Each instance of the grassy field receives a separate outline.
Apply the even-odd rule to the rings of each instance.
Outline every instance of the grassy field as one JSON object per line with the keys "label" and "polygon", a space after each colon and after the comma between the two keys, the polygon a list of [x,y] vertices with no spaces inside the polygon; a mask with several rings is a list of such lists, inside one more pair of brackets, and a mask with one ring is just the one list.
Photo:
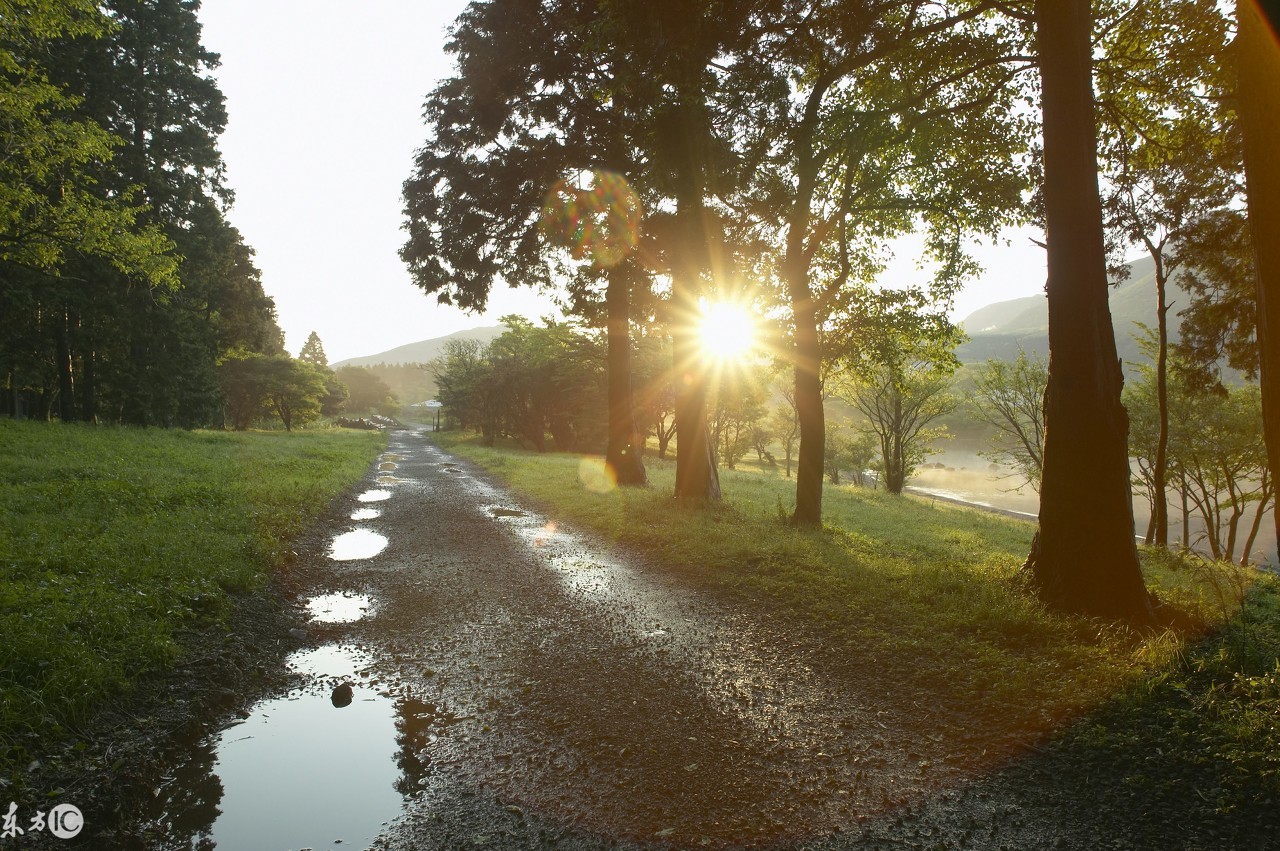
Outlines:
{"label": "grassy field", "polygon": [[[674,464],[647,458],[651,488],[622,490],[601,485],[599,459],[483,447],[472,437],[447,432],[437,436],[442,446],[478,462],[550,513],[644,554],[690,580],[737,593],[793,618],[849,654],[905,694],[1025,732],[1057,730],[1069,763],[1088,773],[1102,763],[1120,771],[1130,760],[1169,761],[1174,776],[1190,765],[1222,800],[1201,796],[1195,804],[1219,808],[1261,805],[1280,795],[1280,595],[1275,579],[1253,571],[1152,551],[1143,552],[1145,580],[1189,628],[1148,632],[1048,611],[1029,593],[1018,571],[1035,529],[1032,524],[985,512],[846,486],[826,486],[824,530],[796,530],[785,521],[794,501],[794,481],[766,471],[721,471],[724,503],[699,511],[673,502]],[[1086,713],[1108,721],[1071,726]],[[1155,768],[1149,784],[1168,782]]]}
{"label": "grassy field", "polygon": [[22,755],[16,739],[34,730],[47,740],[84,718],[104,696],[120,692],[139,676],[173,661],[182,651],[178,637],[185,628],[218,621],[227,615],[234,595],[262,588],[291,541],[320,510],[366,471],[385,441],[378,433],[329,431],[233,433],[96,427],[0,421],[0,713],[0,764]]}

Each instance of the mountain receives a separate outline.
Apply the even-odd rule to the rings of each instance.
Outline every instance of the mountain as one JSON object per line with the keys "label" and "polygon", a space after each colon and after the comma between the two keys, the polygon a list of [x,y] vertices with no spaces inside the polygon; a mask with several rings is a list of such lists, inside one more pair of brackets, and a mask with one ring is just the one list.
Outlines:
{"label": "mountain", "polygon": [[[1019,347],[1030,353],[1034,352],[1047,357],[1048,347],[1047,337],[1048,327],[1047,301],[1044,296],[1032,296],[994,303],[974,311],[961,324],[971,339],[957,349],[957,355],[963,363],[980,362],[990,358],[1010,360],[1016,358]],[[1121,284],[1109,288],[1109,302],[1119,357],[1126,363],[1136,363],[1146,359],[1140,354],[1136,339],[1141,333],[1136,323],[1141,322],[1152,328],[1156,326],[1155,267],[1151,258],[1142,258],[1129,264],[1129,276]],[[1175,274],[1167,296],[1173,307],[1168,314],[1170,341],[1177,341],[1181,320],[1177,313],[1189,304],[1189,297],[1177,284],[1179,275]]]}
{"label": "mountain", "polygon": [[351,358],[332,364],[332,368],[336,369],[343,366],[370,366],[378,364],[394,365],[416,363],[426,363],[443,354],[445,344],[452,340],[476,340],[485,345],[507,329],[503,326],[485,326],[457,332],[441,337],[429,339],[404,345],[376,354]]}

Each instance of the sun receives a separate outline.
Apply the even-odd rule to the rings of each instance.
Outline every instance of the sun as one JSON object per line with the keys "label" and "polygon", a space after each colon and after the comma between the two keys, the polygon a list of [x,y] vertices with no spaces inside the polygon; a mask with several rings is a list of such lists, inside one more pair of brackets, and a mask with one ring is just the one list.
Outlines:
{"label": "sun", "polygon": [[756,323],[752,315],[741,305],[729,302],[703,304],[700,331],[701,345],[707,355],[716,360],[736,360],[742,358],[755,344]]}

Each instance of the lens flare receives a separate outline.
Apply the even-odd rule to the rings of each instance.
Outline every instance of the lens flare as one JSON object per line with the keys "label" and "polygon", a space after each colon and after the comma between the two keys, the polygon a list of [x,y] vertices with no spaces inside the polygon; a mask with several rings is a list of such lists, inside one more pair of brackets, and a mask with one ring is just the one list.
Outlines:
{"label": "lens flare", "polygon": [[578,475],[581,483],[588,491],[601,494],[609,492],[617,488],[617,479],[613,470],[606,464],[602,458],[584,458],[579,465]]}
{"label": "lens flare", "polygon": [[546,196],[540,221],[542,231],[551,243],[567,249],[576,260],[589,260],[597,266],[608,268],[617,264],[635,249],[638,242],[642,211],[641,200],[622,175],[606,170],[588,170],[577,176],[558,181]]}

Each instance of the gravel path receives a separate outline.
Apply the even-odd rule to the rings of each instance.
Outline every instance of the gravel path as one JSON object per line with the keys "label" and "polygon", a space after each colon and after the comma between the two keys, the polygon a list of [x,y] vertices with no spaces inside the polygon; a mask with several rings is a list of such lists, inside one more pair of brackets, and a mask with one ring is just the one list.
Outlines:
{"label": "gravel path", "polygon": [[[867,648],[833,646],[744,598],[710,593],[668,569],[619,552],[522,504],[481,470],[440,450],[419,432],[397,431],[365,485],[384,499],[345,498],[298,545],[298,559],[280,586],[297,599],[293,688],[282,685],[280,670],[290,642],[271,639],[270,619],[260,620],[245,669],[260,681],[264,699],[229,722],[216,706],[192,719],[198,745],[172,757],[158,780],[142,781],[149,809],[100,834],[96,847],[184,848],[294,847],[299,831],[288,826],[266,843],[263,826],[310,806],[313,822],[328,811],[345,810],[355,834],[324,833],[326,849],[372,844],[376,849],[539,848],[1035,849],[1271,847],[1280,830],[1277,814],[1179,825],[1176,798],[1152,807],[1125,792],[1126,765],[1088,764],[1038,745],[1054,722],[1019,731],[1011,718],[979,718],[906,687],[890,660],[877,660]],[[333,594],[359,595],[371,604],[365,616],[341,624],[308,617],[307,601]],[[370,558],[331,559],[334,537],[352,533],[387,545]],[[330,706],[330,691],[345,678],[355,686],[343,709]],[[295,779],[263,782],[282,762]],[[283,733],[296,741],[276,753],[269,741]]]}

